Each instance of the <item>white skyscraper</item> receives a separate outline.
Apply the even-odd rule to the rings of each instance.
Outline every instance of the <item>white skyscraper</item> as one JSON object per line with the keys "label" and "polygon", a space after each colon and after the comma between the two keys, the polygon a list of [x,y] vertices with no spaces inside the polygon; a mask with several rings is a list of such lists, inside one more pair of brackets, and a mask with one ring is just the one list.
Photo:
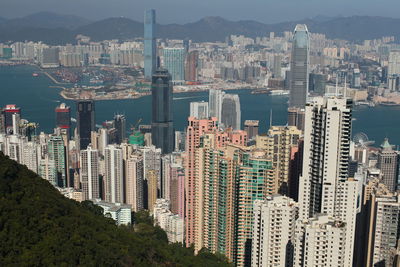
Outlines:
{"label": "white skyscraper", "polygon": [[100,198],[99,189],[99,155],[98,150],[93,149],[89,145],[86,150],[81,150],[80,155],[80,181],[82,186],[83,198],[84,200],[88,200],[98,198]]}
{"label": "white skyscraper", "polygon": [[298,213],[298,204],[286,196],[276,195],[263,200],[255,200],[253,212],[254,216],[252,246],[252,258],[251,263],[253,267],[261,266],[268,267],[283,266],[281,267],[291,266],[293,258],[295,224]]}
{"label": "white skyscraper", "polygon": [[295,254],[293,266],[300,267],[321,267],[325,266],[336,267],[350,267],[353,265],[347,265],[345,261],[346,245],[345,247],[346,233],[345,223],[330,216],[326,215],[317,215],[314,217],[296,224]]}
{"label": "white skyscraper", "polygon": [[305,121],[303,163],[303,168],[302,175],[299,182],[299,199],[300,209],[299,218],[306,219],[313,217],[316,213],[323,213],[333,215],[335,214],[335,202],[338,191],[338,182],[347,180],[348,167],[350,148],[351,124],[351,101],[343,98],[330,97],[328,98],[318,97],[313,99],[306,105],[305,112]]}
{"label": "white skyscraper", "polygon": [[124,188],[123,171],[123,167],[122,150],[119,146],[115,145],[109,145],[105,147],[104,152],[105,169],[104,182],[105,186],[104,190],[105,194],[105,201],[112,203],[123,203],[124,199],[123,198],[124,193],[123,192]]}
{"label": "white skyscraper", "polygon": [[209,103],[207,102],[201,101],[203,102],[191,102],[190,105],[190,115],[191,117],[195,117],[199,119],[207,119],[209,116],[209,108],[208,110]]}
{"label": "white skyscraper", "polygon": [[[297,257],[303,256],[304,266],[318,266],[318,257],[332,258],[337,266],[352,266],[353,258],[356,216],[360,209],[358,201],[360,193],[360,182],[348,177],[348,168],[350,156],[351,116],[352,102],[344,98],[332,97],[319,97],[311,99],[305,108],[305,120],[303,166],[302,175],[299,180],[299,195],[300,213],[297,227],[303,231],[297,238],[296,242]],[[333,230],[340,234],[344,231],[342,239],[338,240],[334,238],[330,241],[332,249],[328,252],[321,249],[318,255],[307,252],[315,247],[307,240],[307,226],[312,229],[315,225],[322,225],[321,227],[326,228],[327,234],[333,234]],[[328,227],[333,221],[322,219],[325,215],[331,217],[335,222],[332,227]],[[333,253],[340,253],[340,258],[336,262],[336,257]],[[337,251],[333,248],[340,247],[344,247],[343,251]],[[341,222],[339,228],[337,221]]]}
{"label": "white skyscraper", "polygon": [[3,142],[4,150],[3,149],[4,154],[8,156],[12,159],[20,163],[22,163],[22,158],[24,142],[25,140],[19,136],[17,135],[7,135],[9,136],[4,136]]}
{"label": "white skyscraper", "polygon": [[38,144],[34,142],[26,142],[23,148],[23,152],[22,161],[24,165],[25,165],[31,170],[36,173],[38,173],[38,154],[39,150],[38,148]]}

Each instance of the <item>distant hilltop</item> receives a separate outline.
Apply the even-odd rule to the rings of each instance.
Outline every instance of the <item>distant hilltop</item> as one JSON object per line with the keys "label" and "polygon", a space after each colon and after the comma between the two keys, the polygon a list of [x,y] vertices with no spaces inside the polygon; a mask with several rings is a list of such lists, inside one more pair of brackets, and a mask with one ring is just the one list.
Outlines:
{"label": "distant hilltop", "polygon": [[[219,17],[206,17],[195,22],[183,24],[176,24],[158,25],[158,38],[183,39],[188,38],[196,42],[219,41],[224,41],[228,35],[244,35],[248,37],[266,36],[271,32],[279,33],[292,30],[297,23],[306,24],[311,33],[322,33],[331,39],[340,39],[357,42],[379,38],[385,36],[395,36],[396,39],[400,39],[400,19],[368,16],[352,16],[350,17],[316,17],[302,20],[272,24],[266,24],[250,20],[232,21]],[[77,34],[83,34],[89,36],[95,41],[115,39],[126,40],[143,36],[143,23],[122,17],[105,19],[93,22],[83,18],[71,15],[63,15],[47,12],[40,12],[25,17],[10,19],[0,18],[0,42],[15,41],[42,41],[46,43],[56,45],[60,44],[73,43]]]}

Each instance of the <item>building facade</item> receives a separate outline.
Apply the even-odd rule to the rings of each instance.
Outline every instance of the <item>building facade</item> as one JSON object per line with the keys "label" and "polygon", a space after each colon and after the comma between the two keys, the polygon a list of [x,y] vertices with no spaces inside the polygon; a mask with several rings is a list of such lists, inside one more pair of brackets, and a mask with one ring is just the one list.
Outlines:
{"label": "building facade", "polygon": [[310,58],[309,60],[310,44],[309,33],[306,25],[302,24],[297,24],[293,36],[291,59],[290,64],[290,92],[289,107],[294,107],[303,108],[305,105],[307,100],[309,83],[309,66]]}
{"label": "building facade", "polygon": [[156,32],[156,14],[155,10],[151,9],[152,10],[146,10],[144,16],[144,74],[146,79],[151,80],[152,76],[156,70],[157,66],[156,64],[157,60]]}
{"label": "building facade", "polygon": [[171,76],[166,69],[158,69],[153,76],[152,81],[152,128],[151,126],[152,134],[152,144],[161,149],[163,154],[167,154],[171,153],[174,149],[174,140],[173,117],[173,111],[172,102],[173,90],[171,80]]}

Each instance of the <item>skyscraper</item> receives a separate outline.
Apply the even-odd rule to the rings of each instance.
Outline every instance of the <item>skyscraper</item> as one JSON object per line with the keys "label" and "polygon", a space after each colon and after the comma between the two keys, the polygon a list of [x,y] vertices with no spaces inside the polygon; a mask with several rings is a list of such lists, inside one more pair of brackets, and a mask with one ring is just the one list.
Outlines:
{"label": "skyscraper", "polygon": [[66,154],[63,137],[59,136],[51,136],[48,142],[48,151],[49,159],[53,161],[54,161],[55,166],[57,173],[57,177],[56,184],[60,187],[65,187],[67,186],[66,171],[67,173],[66,166]]}
{"label": "skyscraper", "polygon": [[31,170],[36,173],[38,173],[38,162],[39,164],[38,151],[39,145],[35,142],[28,142],[24,144],[23,148],[22,163],[28,167]]}
{"label": "skyscraper", "polygon": [[196,234],[199,228],[196,218],[198,210],[199,201],[196,197],[199,186],[198,178],[196,175],[196,150],[200,145],[200,137],[205,133],[215,131],[217,128],[217,119],[213,118],[200,120],[193,117],[188,117],[188,126],[186,134],[186,149],[185,172],[185,211],[186,245],[189,246],[196,243],[197,238]]}
{"label": "skyscraper", "polygon": [[221,118],[221,110],[223,97],[225,93],[221,90],[211,89],[209,91],[209,113],[210,117],[216,117],[218,120],[218,122]]}
{"label": "skyscraper", "polygon": [[195,250],[197,251],[204,247],[208,249],[213,253],[218,252],[224,255],[233,262],[235,253],[235,234],[237,195],[236,184],[238,179],[241,149],[237,147],[229,145],[225,147],[220,147],[214,141],[218,135],[210,133],[203,136],[204,141],[202,147],[196,149],[196,159],[197,165],[196,172],[198,186],[196,192],[196,198],[198,202],[197,212],[195,218],[197,224]]}
{"label": "skyscraper", "polygon": [[122,150],[119,146],[115,145],[108,145],[104,150],[104,161],[105,165],[104,184],[104,193],[106,202],[115,203],[124,203],[124,186],[123,167]]}
{"label": "skyscraper", "polygon": [[44,158],[40,160],[38,168],[38,175],[48,181],[54,186],[58,186],[57,179],[57,171],[56,169],[54,160],[49,159],[49,156],[47,155],[46,154]]}
{"label": "skyscraper", "polygon": [[366,262],[365,266],[399,266],[394,264],[395,258],[398,258],[398,237],[400,233],[399,225],[400,219],[400,198],[397,193],[390,192],[384,185],[378,185],[378,187],[374,188],[371,197],[370,204],[367,241],[366,258]]}
{"label": "skyscraper", "polygon": [[282,70],[281,66],[282,62],[282,55],[278,54],[276,54],[275,56],[274,54],[274,59],[273,70],[274,78],[281,78],[282,74],[281,75]]}
{"label": "skyscraper", "polygon": [[67,129],[66,130],[68,134],[68,139],[70,136],[71,120],[70,107],[68,107],[65,103],[61,103],[55,110],[56,116],[56,127],[63,129]]}
{"label": "skyscraper", "polygon": [[146,173],[147,179],[147,208],[152,214],[157,198],[157,191],[158,193],[157,187],[157,183],[158,171],[154,170],[147,170],[147,175]]}
{"label": "skyscraper", "polygon": [[240,176],[238,180],[237,191],[238,189],[237,198],[237,232],[236,257],[235,262],[237,266],[249,266],[251,261],[252,236],[253,216],[253,205],[255,200],[262,200],[269,196],[277,193],[277,188],[274,176],[275,176],[273,167],[271,161],[263,150],[255,150],[242,154],[242,164],[240,168]]}
{"label": "skyscraper", "polygon": [[89,145],[86,150],[80,150],[80,162],[81,166],[80,173],[80,180],[82,188],[83,195],[83,199],[86,200],[100,198],[99,177],[99,155],[98,150],[92,149]]}
{"label": "skyscraper", "polygon": [[146,79],[151,80],[152,76],[156,70],[157,65],[156,64],[157,55],[156,38],[156,13],[154,9],[150,9],[145,11],[144,20],[144,74]]}
{"label": "skyscraper", "polygon": [[[332,257],[333,266],[352,266],[354,246],[356,218],[360,204],[360,181],[348,177],[352,112],[352,101],[344,98],[330,97],[316,97],[305,106],[305,119],[303,165],[303,170],[299,180],[299,200],[300,208],[298,224],[299,228],[296,232],[300,235],[296,238],[296,266],[313,266],[319,262],[325,265]],[[313,239],[315,234],[320,234],[319,229],[326,231],[327,239],[336,236],[342,239],[332,238],[331,249],[325,252]],[[314,253],[314,249],[321,252],[323,259]],[[336,251],[336,247],[343,247],[344,249]],[[326,221],[324,216],[328,216]]]}
{"label": "skyscraper", "polygon": [[121,144],[125,139],[126,137],[126,119],[124,115],[118,114],[114,116],[114,127],[116,130],[116,136],[115,140],[117,144]]}
{"label": "skyscraper", "polygon": [[[4,116],[4,128],[6,133],[9,133],[13,131],[13,114],[17,114],[21,115],[21,109],[15,105],[13,104],[9,104],[11,105],[6,105],[5,109],[3,110]],[[16,132],[15,134],[17,134]]]}
{"label": "skyscraper", "polygon": [[59,59],[59,48],[57,47],[51,47],[47,48],[42,48],[40,55],[40,63],[43,69],[44,68],[54,68],[59,67],[60,64]]}
{"label": "skyscraper", "polygon": [[80,149],[86,149],[89,144],[90,144],[91,140],[91,132],[95,130],[95,102],[92,100],[79,100],[77,103],[77,131],[79,138],[79,145]]}
{"label": "skyscraper", "polygon": [[352,111],[352,104],[351,100],[333,97],[329,98],[317,97],[311,102],[307,103],[305,111],[305,122],[304,143],[303,166],[302,177],[300,177],[299,202],[300,206],[300,218],[307,219],[318,213],[326,213],[332,215],[339,181],[346,181],[349,161]]}
{"label": "skyscraper", "polygon": [[164,64],[164,68],[168,70],[168,71],[171,75],[173,84],[183,84],[185,79],[185,52],[184,48],[164,48],[163,52]]}
{"label": "skyscraper", "polygon": [[272,159],[273,164],[275,171],[276,179],[280,194],[287,195],[289,190],[289,173],[290,167],[291,149],[297,146],[302,133],[296,127],[292,126],[272,126],[268,131],[268,135],[263,135],[257,136],[256,141],[256,147],[258,148],[267,150]]}
{"label": "skyscraper", "polygon": [[[322,214],[319,214],[314,217],[301,222],[301,224],[296,225],[296,230],[294,266],[298,267],[325,266],[339,267],[350,266],[345,261],[344,255],[346,252],[346,248],[345,244],[346,240],[346,230],[345,223],[330,216]],[[297,238],[297,235],[301,236],[303,238]]]}
{"label": "skyscraper", "polygon": [[203,102],[190,102],[190,115],[191,117],[195,117],[199,119],[206,119],[209,117],[209,113],[208,106],[209,106],[208,102],[201,101]]}
{"label": "skyscraper", "polygon": [[185,79],[186,81],[195,82],[197,81],[197,70],[198,64],[199,52],[196,50],[188,53],[186,57]]}
{"label": "skyscraper", "polygon": [[254,138],[258,135],[259,125],[259,121],[257,120],[246,120],[244,123],[244,129],[247,133],[248,140],[252,140]]}
{"label": "skyscraper", "polygon": [[290,79],[290,92],[289,107],[293,107],[304,108],[307,100],[308,91],[309,73],[309,57],[310,43],[308,30],[306,25],[302,24],[298,24],[295,28],[293,38],[291,58],[290,65],[291,70],[290,71],[291,78]]}
{"label": "skyscraper", "polygon": [[171,77],[167,70],[163,69],[158,69],[153,76],[152,81],[152,142],[157,148],[161,148],[163,154],[167,154],[172,152],[174,147],[174,136],[172,110],[172,102],[173,90],[171,81]]}
{"label": "skyscraper", "polygon": [[251,263],[253,267],[262,266],[268,267],[281,266],[292,266],[294,247],[295,224],[298,214],[298,206],[296,202],[285,196],[275,195],[264,200],[256,200],[254,203],[254,214],[252,246],[252,259]]}
{"label": "skyscraper", "polygon": [[378,155],[378,161],[377,166],[381,171],[383,175],[383,182],[387,187],[387,188],[393,192],[396,190],[398,170],[398,155],[396,151],[395,152],[386,137],[381,146],[381,150]]}
{"label": "skyscraper", "polygon": [[389,54],[388,65],[388,79],[400,75],[400,50],[391,50]]}
{"label": "skyscraper", "polygon": [[288,111],[288,126],[295,126],[300,130],[304,131],[304,118],[305,114],[304,113],[304,109],[296,108],[290,108],[289,106]]}
{"label": "skyscraper", "polygon": [[223,97],[221,111],[221,115],[220,122],[226,127],[231,127],[235,130],[240,130],[241,124],[241,113],[239,96],[236,94],[225,94]]}
{"label": "skyscraper", "polygon": [[125,185],[126,203],[131,205],[134,212],[140,211],[140,210],[144,209],[144,191],[143,168],[143,157],[138,154],[133,154],[126,160],[125,169],[126,167]]}

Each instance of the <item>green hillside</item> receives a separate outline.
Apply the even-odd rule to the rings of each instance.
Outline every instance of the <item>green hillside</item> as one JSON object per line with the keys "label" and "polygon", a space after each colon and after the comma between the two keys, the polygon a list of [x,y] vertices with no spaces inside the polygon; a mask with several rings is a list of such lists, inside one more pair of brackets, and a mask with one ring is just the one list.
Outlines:
{"label": "green hillside", "polygon": [[143,212],[137,219],[138,223],[134,231],[129,227],[117,227],[111,219],[105,218],[101,215],[101,209],[89,202],[79,203],[65,198],[51,185],[23,166],[9,159],[0,152],[0,266],[167,266],[226,266],[230,265],[222,257],[205,252],[193,257],[193,250],[184,248],[177,244],[169,245],[166,240],[166,235],[160,228],[152,226],[150,221]]}

